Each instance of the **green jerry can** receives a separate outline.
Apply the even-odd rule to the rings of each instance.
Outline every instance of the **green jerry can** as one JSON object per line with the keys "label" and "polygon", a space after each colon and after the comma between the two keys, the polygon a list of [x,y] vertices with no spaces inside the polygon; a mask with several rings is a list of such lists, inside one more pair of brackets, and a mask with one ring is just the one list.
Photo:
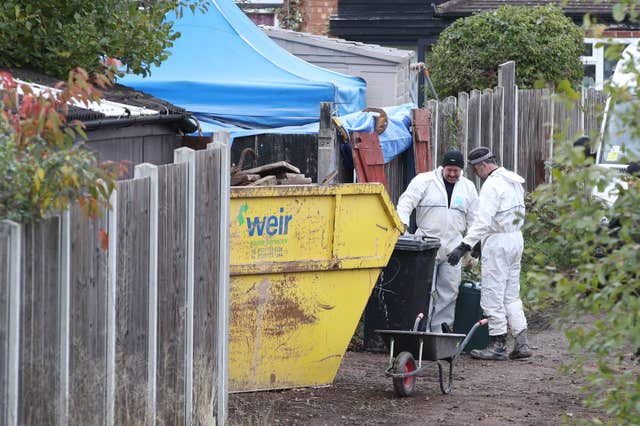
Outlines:
{"label": "green jerry can", "polygon": [[[456,303],[454,325],[454,333],[467,334],[476,322],[483,318],[483,313],[480,304],[480,292],[481,284],[476,282],[462,282],[459,287],[459,291]],[[472,349],[483,349],[487,347],[489,342],[488,326],[485,324],[477,329],[463,351],[468,354]]]}

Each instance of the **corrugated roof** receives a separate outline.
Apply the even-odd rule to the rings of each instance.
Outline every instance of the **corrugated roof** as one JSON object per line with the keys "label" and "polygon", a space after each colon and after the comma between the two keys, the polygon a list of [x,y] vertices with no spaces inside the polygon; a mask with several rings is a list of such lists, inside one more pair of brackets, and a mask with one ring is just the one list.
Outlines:
{"label": "corrugated roof", "polygon": [[[97,120],[109,117],[127,115],[153,115],[184,114],[185,110],[170,103],[147,94],[122,85],[117,84],[102,90],[104,100],[99,107],[89,108],[70,106],[67,119],[77,119],[83,121]],[[27,69],[14,69],[6,69],[15,79],[31,84],[36,87],[41,86],[53,87],[60,79]],[[123,114],[123,109],[128,110]]]}
{"label": "corrugated roof", "polygon": [[381,60],[385,60],[396,63],[401,63],[411,59],[415,56],[414,52],[409,50],[405,50],[382,46],[374,44],[369,44],[341,39],[328,37],[304,32],[300,32],[267,26],[260,26],[263,31],[271,38],[282,39],[344,52],[348,52],[357,55],[375,58]]}
{"label": "corrugated roof", "polygon": [[496,9],[501,6],[509,5],[514,6],[541,6],[554,4],[562,8],[566,15],[583,15],[587,13],[598,16],[610,16],[612,13],[612,8],[616,1],[612,0],[569,0],[565,1],[555,0],[450,0],[435,7],[436,13],[443,16],[464,16],[479,12]]}

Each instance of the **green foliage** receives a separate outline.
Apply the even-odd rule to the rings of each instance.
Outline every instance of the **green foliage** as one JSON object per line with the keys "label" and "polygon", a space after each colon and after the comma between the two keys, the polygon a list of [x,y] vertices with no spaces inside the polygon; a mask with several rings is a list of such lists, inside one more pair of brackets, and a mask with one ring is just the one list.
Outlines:
{"label": "green foliage", "polygon": [[[616,173],[603,167],[595,166],[590,158],[585,159],[583,151],[567,141],[557,146],[554,155],[553,184],[539,186],[533,194],[524,230],[526,242],[524,264],[527,265],[526,282],[526,299],[540,307],[551,302],[563,307],[563,319],[594,318],[591,322],[572,327],[567,333],[571,349],[576,357],[572,368],[587,379],[585,402],[590,406],[601,409],[618,424],[640,424],[640,382],[637,360],[633,360],[634,353],[640,346],[640,219],[640,185],[637,177],[623,176],[629,186],[626,190],[623,184],[618,184],[619,197],[611,207],[603,204],[592,196],[592,188],[604,189],[606,183],[613,181]],[[619,219],[621,226],[617,231],[601,224],[602,216]]]}
{"label": "green foliage", "polygon": [[[8,219],[20,222],[28,222],[42,218],[53,212],[63,210],[76,201],[90,215],[95,217],[101,205],[106,205],[121,166],[109,163],[98,165],[93,154],[80,143],[75,142],[79,136],[85,136],[80,122],[67,123],[65,117],[69,104],[83,105],[100,100],[100,92],[88,83],[88,76],[81,69],[70,72],[68,82],[57,90],[44,93],[34,93],[28,85],[18,86],[8,73],[0,73],[1,98],[0,103],[0,220]],[[106,78],[98,78],[101,85],[106,82]]]}
{"label": "green foliage", "polygon": [[537,7],[523,6],[519,7],[503,6],[494,11],[487,12],[457,20],[442,32],[428,59],[428,67],[436,90],[441,97],[455,95],[459,92],[492,87],[497,84],[498,65],[511,60],[517,63],[517,83],[520,88],[532,88],[537,80],[553,84],[560,80],[566,79],[576,86],[581,81],[583,73],[580,57],[583,51],[583,31],[562,13],[561,9],[553,6]]}
{"label": "green foliage", "polygon": [[148,75],[151,65],[159,65],[168,55],[168,50],[179,35],[173,28],[173,23],[166,19],[168,13],[174,9],[179,16],[187,8],[191,9],[202,8],[206,0],[141,0],[137,1],[125,0],[3,0],[0,5],[0,67],[20,67],[31,68],[64,79],[69,71],[77,66],[92,72],[101,70],[101,59],[105,57],[117,58],[135,74]]}
{"label": "green foliage", "polygon": [[298,31],[301,29],[304,19],[302,12],[302,0],[285,0],[283,6],[279,9],[278,14],[278,20],[282,28],[289,29],[294,31]]}

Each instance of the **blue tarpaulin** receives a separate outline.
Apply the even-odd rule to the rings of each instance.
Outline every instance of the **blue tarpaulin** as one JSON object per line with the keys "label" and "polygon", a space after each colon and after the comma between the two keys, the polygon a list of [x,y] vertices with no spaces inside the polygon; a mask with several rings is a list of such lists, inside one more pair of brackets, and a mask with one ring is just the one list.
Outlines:
{"label": "blue tarpaulin", "polygon": [[175,29],[182,34],[170,50],[170,57],[158,67],[153,67],[149,78],[127,75],[118,82],[168,101],[193,113],[202,121],[212,120],[238,124],[255,128],[264,128],[300,125],[319,121],[320,102],[333,102],[340,116],[362,110],[365,106],[365,82],[361,78],[351,77],[318,67],[299,59],[280,47],[260,30],[231,0],[210,0],[208,10],[205,14],[187,12],[179,19],[173,18]]}
{"label": "blue tarpaulin", "polygon": [[[413,104],[409,103],[401,105],[382,108],[388,117],[388,125],[384,132],[379,135],[380,142],[385,163],[390,161],[410,147],[412,143],[411,124],[411,110],[417,107]],[[320,125],[316,122],[301,126],[292,126],[268,129],[245,129],[214,120],[200,121],[201,132],[206,135],[218,131],[226,131],[230,133],[232,139],[239,137],[268,133],[281,134],[317,134]],[[373,133],[375,128],[375,113],[360,111],[338,117],[341,126],[347,133],[358,132]]]}

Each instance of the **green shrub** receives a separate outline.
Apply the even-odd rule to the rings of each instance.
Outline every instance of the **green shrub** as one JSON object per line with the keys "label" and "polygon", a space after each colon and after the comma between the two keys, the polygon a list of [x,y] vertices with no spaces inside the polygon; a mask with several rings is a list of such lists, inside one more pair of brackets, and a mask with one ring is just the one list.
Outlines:
{"label": "green shrub", "polygon": [[498,65],[513,59],[517,64],[516,82],[520,88],[532,88],[537,81],[554,83],[567,79],[574,85],[581,81],[583,73],[580,57],[583,51],[583,31],[568,18],[556,7],[503,6],[494,11],[482,13],[458,20],[442,32],[428,59],[427,64],[435,87],[440,97],[455,96],[458,92],[492,87],[497,84]]}
{"label": "green shrub", "polygon": [[0,5],[0,67],[21,67],[35,69],[63,79],[72,68],[79,67],[91,72],[100,70],[101,60],[105,57],[117,58],[135,74],[148,75],[151,65],[158,65],[168,57],[168,50],[179,35],[165,17],[170,11],[175,10],[180,14],[185,6],[193,10],[203,7],[205,0],[165,0],[143,1],[119,0],[3,0]]}
{"label": "green shrub", "polygon": [[83,70],[75,70],[70,73],[68,81],[56,91],[52,90],[45,93],[34,93],[28,85],[18,86],[9,73],[0,73],[0,142],[0,220],[8,219],[20,222],[29,222],[40,219],[54,212],[63,210],[77,201],[90,216],[96,216],[100,207],[107,204],[121,166],[113,163],[98,164],[94,154],[76,140],[85,135],[80,122],[67,123],[66,116],[69,104],[83,105],[99,100],[101,93],[88,83],[88,76]]}
{"label": "green shrub", "polygon": [[[586,159],[581,149],[572,147],[571,140],[557,145],[554,154],[554,164],[562,164],[562,168],[553,169],[553,183],[539,186],[533,194],[525,228],[525,254],[523,262],[526,266],[523,287],[525,300],[539,308],[551,303],[561,307],[563,324],[578,324],[566,327],[568,340],[575,357],[569,367],[586,379],[588,385],[584,387],[585,401],[588,406],[599,409],[614,420],[614,424],[640,424],[640,382],[637,351],[640,346],[640,196],[638,177],[621,176],[631,184],[628,191],[618,186],[622,193],[611,207],[602,204],[592,196],[592,189],[596,187],[602,190],[607,182],[611,182],[616,173],[603,167],[594,166],[591,159]],[[617,233],[600,223],[603,216],[619,219],[622,226]]]}

